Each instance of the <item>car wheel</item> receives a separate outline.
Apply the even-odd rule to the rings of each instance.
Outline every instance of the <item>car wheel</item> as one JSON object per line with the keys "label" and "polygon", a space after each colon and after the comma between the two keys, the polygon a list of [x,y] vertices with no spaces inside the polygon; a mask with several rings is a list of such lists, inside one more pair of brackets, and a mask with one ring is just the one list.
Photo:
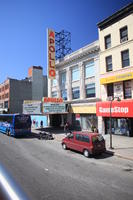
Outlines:
{"label": "car wheel", "polygon": [[84,156],[88,158],[89,156],[89,152],[86,148],[83,152]]}
{"label": "car wheel", "polygon": [[66,144],[64,143],[63,142],[62,146],[65,151],[67,148]]}

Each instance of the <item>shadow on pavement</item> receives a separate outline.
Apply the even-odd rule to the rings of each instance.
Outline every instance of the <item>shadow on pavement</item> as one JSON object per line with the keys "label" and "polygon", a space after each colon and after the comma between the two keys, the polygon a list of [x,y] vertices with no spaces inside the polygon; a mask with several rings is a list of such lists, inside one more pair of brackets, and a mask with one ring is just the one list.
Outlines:
{"label": "shadow on pavement", "polygon": [[62,127],[46,127],[44,128],[39,128],[35,130],[39,131],[43,131],[55,134],[60,134],[65,133],[64,130],[64,128]]}
{"label": "shadow on pavement", "polygon": [[98,160],[99,159],[104,159],[114,156],[114,153],[110,151],[108,151],[100,155],[97,155],[93,156],[94,158]]}
{"label": "shadow on pavement", "polygon": [[39,139],[39,134],[37,133],[32,132],[33,133],[26,135],[22,136],[18,136],[14,138],[16,139],[33,139],[34,138]]}

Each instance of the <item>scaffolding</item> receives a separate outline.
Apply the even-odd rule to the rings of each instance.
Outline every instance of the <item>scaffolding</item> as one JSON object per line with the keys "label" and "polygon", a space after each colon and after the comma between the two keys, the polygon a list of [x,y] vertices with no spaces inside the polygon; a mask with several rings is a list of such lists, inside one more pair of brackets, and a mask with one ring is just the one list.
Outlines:
{"label": "scaffolding", "polygon": [[56,60],[59,59],[64,58],[66,55],[71,53],[72,52],[71,45],[71,33],[65,30],[60,31],[62,32],[55,32],[55,42],[56,56]]}

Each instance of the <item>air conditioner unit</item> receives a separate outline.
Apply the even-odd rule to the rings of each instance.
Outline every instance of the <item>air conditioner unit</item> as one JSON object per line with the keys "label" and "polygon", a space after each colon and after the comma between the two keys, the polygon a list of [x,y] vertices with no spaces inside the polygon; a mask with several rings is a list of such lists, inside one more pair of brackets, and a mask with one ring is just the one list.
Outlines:
{"label": "air conditioner unit", "polygon": [[127,36],[121,39],[121,43],[128,40],[128,37]]}

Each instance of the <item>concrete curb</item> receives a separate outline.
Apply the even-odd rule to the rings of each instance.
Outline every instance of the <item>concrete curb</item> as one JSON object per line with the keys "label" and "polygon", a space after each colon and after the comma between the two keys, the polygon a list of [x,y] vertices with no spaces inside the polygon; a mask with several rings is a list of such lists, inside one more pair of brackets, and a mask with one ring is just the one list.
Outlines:
{"label": "concrete curb", "polygon": [[108,150],[104,153],[110,154],[108,155],[113,155],[118,157],[121,158],[133,161],[133,158],[131,157],[125,156],[115,152]]}

